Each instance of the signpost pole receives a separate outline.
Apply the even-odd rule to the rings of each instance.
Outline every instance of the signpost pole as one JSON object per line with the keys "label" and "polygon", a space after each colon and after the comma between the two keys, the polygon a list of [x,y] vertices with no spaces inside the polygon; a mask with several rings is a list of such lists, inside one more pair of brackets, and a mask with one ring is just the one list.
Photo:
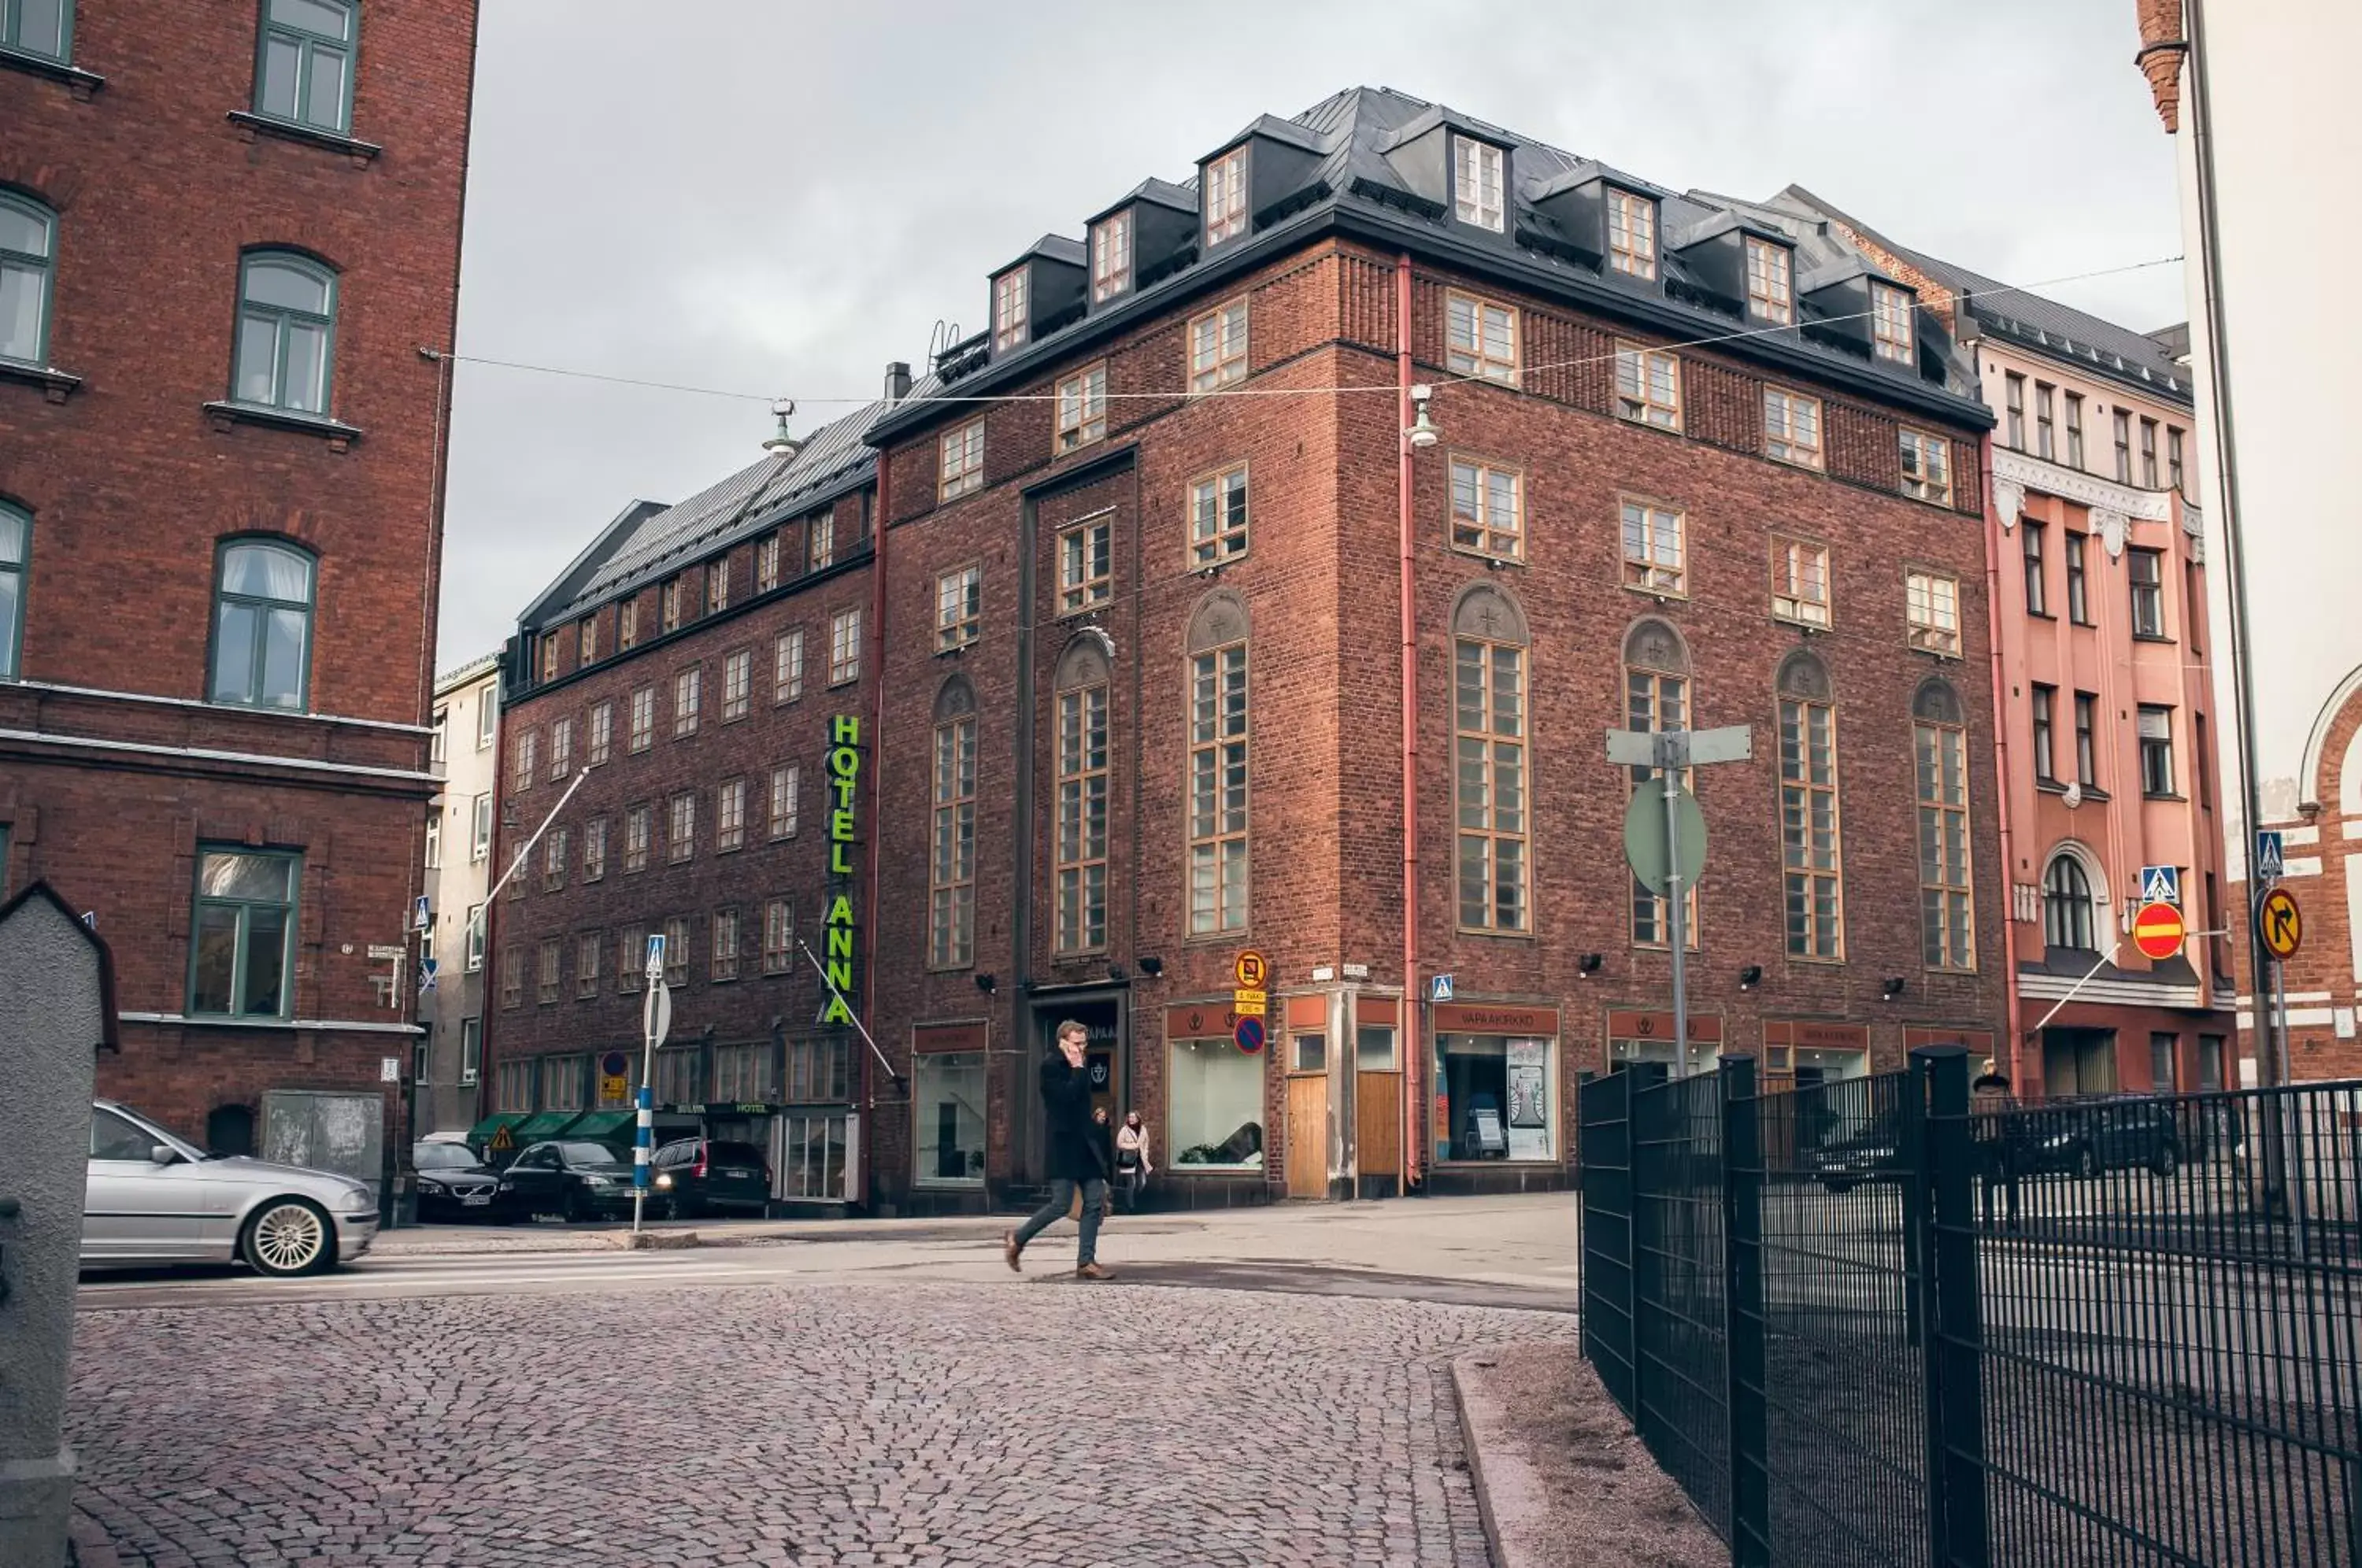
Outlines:
{"label": "signpost pole", "polygon": [[653,1144],[653,1055],[668,1029],[670,1007],[665,978],[664,936],[653,934],[649,939],[646,968],[646,996],[644,1004],[644,1058],[642,1077],[635,1098],[635,1129],[634,1156],[634,1235],[640,1233],[651,1182]]}
{"label": "signpost pole", "polygon": [[1678,761],[1685,759],[1687,734],[1679,732],[1659,734],[1656,744],[1664,784],[1668,874],[1665,896],[1668,909],[1676,1076],[1685,1077],[1690,1075],[1685,974],[1686,912],[1683,880],[1681,874]]}

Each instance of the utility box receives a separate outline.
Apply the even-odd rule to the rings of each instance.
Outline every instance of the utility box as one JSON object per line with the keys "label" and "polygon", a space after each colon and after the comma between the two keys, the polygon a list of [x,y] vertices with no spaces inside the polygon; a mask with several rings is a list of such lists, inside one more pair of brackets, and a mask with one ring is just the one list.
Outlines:
{"label": "utility box", "polygon": [[76,1463],[61,1438],[72,1348],[88,1156],[96,1050],[116,1045],[111,961],[103,942],[46,883],[37,882],[0,907],[0,1562],[14,1568],[61,1568],[65,1562]]}

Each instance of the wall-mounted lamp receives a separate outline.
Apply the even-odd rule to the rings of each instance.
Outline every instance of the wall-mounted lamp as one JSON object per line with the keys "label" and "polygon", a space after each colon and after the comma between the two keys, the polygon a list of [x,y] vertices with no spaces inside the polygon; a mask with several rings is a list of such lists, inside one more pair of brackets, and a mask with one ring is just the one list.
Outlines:
{"label": "wall-mounted lamp", "polygon": [[1580,977],[1588,977],[1600,970],[1604,962],[1603,955],[1596,953],[1586,953],[1580,956],[1578,969]]}
{"label": "wall-mounted lamp", "polygon": [[990,995],[997,991],[997,976],[991,973],[978,972],[972,977],[977,989],[984,994]]}
{"label": "wall-mounted lamp", "polygon": [[1128,977],[1128,972],[1121,964],[1109,964],[1108,970],[1108,977],[1111,982],[1123,983]]}
{"label": "wall-mounted lamp", "polygon": [[1433,388],[1426,383],[1413,385],[1409,391],[1415,412],[1414,424],[1404,431],[1405,437],[1412,447],[1421,449],[1431,447],[1440,440],[1440,432],[1432,422],[1429,409]]}
{"label": "wall-mounted lamp", "polygon": [[1882,983],[1882,1000],[1891,1001],[1902,993],[1907,983],[1903,977],[1886,977]]}
{"label": "wall-mounted lamp", "polygon": [[1760,966],[1750,965],[1743,967],[1739,973],[1739,988],[1743,992],[1752,989],[1762,978],[1762,970]]}
{"label": "wall-mounted lamp", "polygon": [[1161,976],[1164,966],[1161,957],[1154,955],[1142,955],[1138,960],[1138,965],[1142,974],[1152,978]]}
{"label": "wall-mounted lamp", "polygon": [[796,407],[792,400],[780,399],[774,402],[773,405],[776,425],[775,432],[761,444],[766,452],[778,457],[789,457],[800,449],[800,444],[791,436],[789,421]]}

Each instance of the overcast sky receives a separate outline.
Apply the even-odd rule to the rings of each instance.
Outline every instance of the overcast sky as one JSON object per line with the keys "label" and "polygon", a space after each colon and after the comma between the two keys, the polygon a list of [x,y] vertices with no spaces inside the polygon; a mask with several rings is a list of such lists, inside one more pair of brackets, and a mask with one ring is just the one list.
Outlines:
{"label": "overcast sky", "polygon": [[[937,320],[982,326],[987,273],[1047,230],[1081,237],[1082,220],[1152,173],[1174,180],[1258,112],[1289,116],[1347,84],[1389,85],[1669,186],[1760,197],[1798,182],[1899,240],[2016,284],[2175,256],[2181,246],[2171,154],[2131,58],[2137,44],[2133,0],[1685,0],[1456,4],[1450,0],[1198,0],[1188,6],[1033,0],[822,6],[767,0],[483,0],[458,343],[461,354],[800,400],[800,433],[876,394],[889,359],[922,360]],[[765,403],[461,364],[456,373],[440,646],[445,668],[499,645],[522,608],[632,499],[678,501],[754,459],[771,422]],[[2180,269],[2168,266],[2046,292],[2142,330],[2183,318]]]}

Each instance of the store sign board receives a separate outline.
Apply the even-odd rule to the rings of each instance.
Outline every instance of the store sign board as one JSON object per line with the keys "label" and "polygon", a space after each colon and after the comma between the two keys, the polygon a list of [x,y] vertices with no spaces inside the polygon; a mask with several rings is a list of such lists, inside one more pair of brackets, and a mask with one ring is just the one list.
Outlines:
{"label": "store sign board", "polygon": [[988,1047],[988,1024],[981,1021],[967,1022],[916,1025],[913,1032],[913,1050],[918,1053],[984,1052]]}
{"label": "store sign board", "polygon": [[[1607,1032],[1610,1040],[1671,1040],[1674,1032],[1673,1015],[1668,1011],[1619,1010],[1609,1011]],[[1716,1015],[1692,1012],[1687,1021],[1689,1041],[1694,1044],[1717,1044],[1724,1039],[1721,1019]]]}
{"label": "store sign board", "polygon": [[1170,1006],[1165,1010],[1165,1034],[1168,1040],[1232,1039],[1239,1016],[1233,1008],[1223,1002],[1198,1002]]}
{"label": "store sign board", "polygon": [[1439,1003],[1432,1008],[1434,1028],[1438,1033],[1489,1034],[1552,1037],[1559,1033],[1561,1017],[1556,1008],[1485,1003]]}
{"label": "store sign board", "polygon": [[1869,1025],[1804,1020],[1765,1020],[1762,1027],[1766,1045],[1785,1045],[1814,1049],[1867,1052],[1871,1044]]}

